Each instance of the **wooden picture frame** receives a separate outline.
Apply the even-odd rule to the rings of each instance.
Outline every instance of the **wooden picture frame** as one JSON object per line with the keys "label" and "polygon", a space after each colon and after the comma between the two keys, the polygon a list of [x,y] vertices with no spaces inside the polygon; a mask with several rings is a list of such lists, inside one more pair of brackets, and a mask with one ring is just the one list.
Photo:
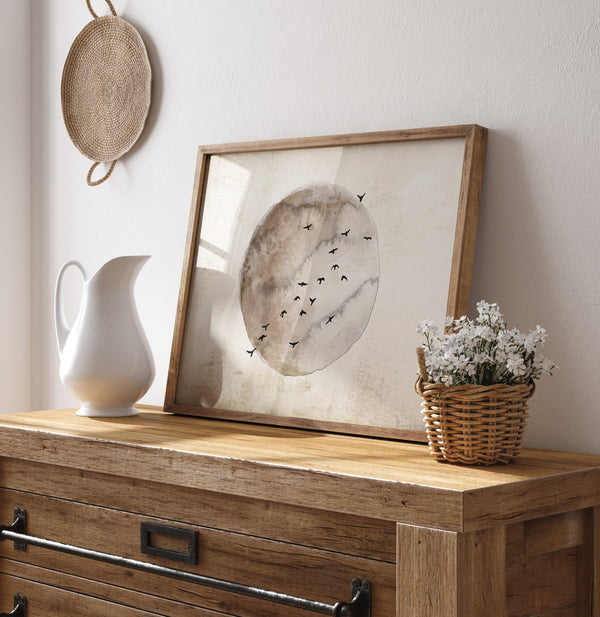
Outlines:
{"label": "wooden picture frame", "polygon": [[166,412],[229,420],[420,441],[424,440],[419,398],[412,389],[417,371],[415,352],[417,322],[430,316],[439,324],[447,314],[456,317],[467,313],[487,131],[478,125],[457,126],[207,146],[199,147],[192,203],[164,407]]}

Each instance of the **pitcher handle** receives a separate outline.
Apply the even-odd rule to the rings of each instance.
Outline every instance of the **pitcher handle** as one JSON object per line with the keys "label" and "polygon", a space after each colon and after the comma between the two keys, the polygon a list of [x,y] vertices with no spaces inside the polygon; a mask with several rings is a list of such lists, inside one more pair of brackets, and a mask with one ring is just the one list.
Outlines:
{"label": "pitcher handle", "polygon": [[71,329],[67,326],[64,310],[64,305],[62,295],[62,285],[63,275],[69,266],[74,266],[79,269],[85,282],[87,279],[87,275],[85,269],[79,261],[75,260],[70,260],[63,265],[58,274],[55,289],[55,325],[58,347],[61,354]]}

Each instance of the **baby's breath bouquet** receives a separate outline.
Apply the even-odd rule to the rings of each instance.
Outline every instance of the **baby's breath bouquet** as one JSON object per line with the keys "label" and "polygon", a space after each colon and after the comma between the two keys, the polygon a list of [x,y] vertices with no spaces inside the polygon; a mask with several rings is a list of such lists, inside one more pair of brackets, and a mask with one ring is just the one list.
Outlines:
{"label": "baby's breath bouquet", "polygon": [[423,346],[428,382],[454,386],[470,384],[484,385],[503,384],[510,385],[527,383],[540,377],[546,373],[551,374],[555,365],[539,352],[546,339],[546,330],[539,326],[527,333],[522,333],[516,329],[508,329],[498,304],[481,301],[477,303],[478,315],[473,321],[464,316],[457,319],[447,318],[444,332],[440,334],[430,320],[421,321],[417,330],[424,337]]}

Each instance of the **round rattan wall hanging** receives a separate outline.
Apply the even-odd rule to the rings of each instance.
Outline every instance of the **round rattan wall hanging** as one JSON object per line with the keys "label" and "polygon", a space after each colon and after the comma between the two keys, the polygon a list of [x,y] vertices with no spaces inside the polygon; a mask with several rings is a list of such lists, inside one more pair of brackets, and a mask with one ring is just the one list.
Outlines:
{"label": "round rattan wall hanging", "polygon": [[[87,175],[87,183],[93,187],[105,181],[111,174],[117,161],[133,146],[143,130],[151,101],[151,69],[146,49],[139,33],[129,22],[117,16],[111,0],[106,0],[112,14],[99,17],[93,10],[89,0],[85,2],[94,19],[86,25],[73,42],[63,69],[61,92],[62,113],[67,131],[74,144],[82,154],[94,162]],[[100,162],[110,163],[107,173],[100,180],[92,181],[92,174]]]}

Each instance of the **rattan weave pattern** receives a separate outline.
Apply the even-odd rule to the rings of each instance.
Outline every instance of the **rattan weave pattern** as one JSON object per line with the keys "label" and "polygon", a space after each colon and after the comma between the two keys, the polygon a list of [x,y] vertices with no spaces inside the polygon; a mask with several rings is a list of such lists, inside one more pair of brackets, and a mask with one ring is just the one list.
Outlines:
{"label": "rattan weave pattern", "polygon": [[69,135],[74,144],[83,155],[96,162],[114,162],[131,148],[143,130],[151,101],[151,68],[146,49],[138,32],[129,22],[115,15],[108,15],[95,18],[84,27],[72,44],[63,69],[61,89],[61,99],[63,118]]}
{"label": "rattan weave pattern", "polygon": [[535,389],[534,382],[512,385],[503,384],[450,386],[429,382],[423,378],[423,368],[414,388],[422,398],[422,409],[430,451],[436,460],[475,465],[487,465],[510,462],[519,454],[527,420],[527,404]]}

